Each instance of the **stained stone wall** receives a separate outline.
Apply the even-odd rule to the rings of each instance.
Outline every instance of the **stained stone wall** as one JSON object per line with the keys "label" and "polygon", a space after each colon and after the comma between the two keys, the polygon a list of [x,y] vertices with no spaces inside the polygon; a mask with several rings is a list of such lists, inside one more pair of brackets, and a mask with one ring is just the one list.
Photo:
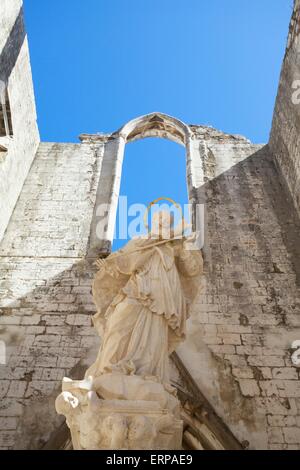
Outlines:
{"label": "stained stone wall", "polygon": [[179,354],[203,392],[240,441],[249,441],[249,449],[300,449],[300,393],[299,370],[292,365],[290,357],[292,340],[300,338],[299,293],[299,273],[300,265],[298,240],[300,224],[291,199],[272,159],[268,146],[252,145],[225,139],[217,142],[207,141],[204,162],[206,182],[198,191],[199,200],[206,202],[205,273],[203,291],[199,297],[188,325],[187,341],[179,348]]}
{"label": "stained stone wall", "polygon": [[286,180],[292,195],[296,206],[300,211],[300,0],[295,0],[293,12],[289,30],[287,47],[282,67],[271,132],[270,139],[270,148]]}
{"label": "stained stone wall", "polygon": [[22,191],[0,249],[0,337],[7,343],[7,366],[0,365],[0,448],[40,448],[48,439],[61,420],[54,411],[54,399],[60,390],[62,377],[67,373],[80,378],[89,362],[89,351],[94,345],[97,349],[99,341],[91,325],[91,315],[96,312],[91,296],[91,280],[94,269],[92,262],[84,261],[89,239],[89,234],[102,158],[101,146],[97,148],[82,144],[43,144],[40,147]]}
{"label": "stained stone wall", "polygon": [[[180,356],[203,392],[240,441],[248,440],[251,448],[299,448],[300,410],[299,370],[290,364],[290,342],[300,337],[299,302],[299,252],[296,244],[299,219],[291,211],[289,195],[266,146],[254,145],[242,137],[227,135],[213,129],[200,126],[190,126],[193,146],[201,163],[203,183],[196,191],[196,198],[206,205],[205,264],[204,285],[188,325],[188,339],[179,350]],[[100,142],[73,144],[41,144],[0,248],[1,265],[1,338],[6,339],[8,358],[6,367],[1,366],[0,448],[41,448],[61,422],[54,409],[54,399],[60,389],[63,375],[79,379],[95,356],[99,343],[91,324],[91,316],[95,311],[91,295],[91,285],[94,269],[93,258],[87,258],[95,214],[95,206],[105,169],[102,165],[105,152],[105,138]]]}
{"label": "stained stone wall", "polygon": [[8,151],[0,151],[0,240],[1,240],[31,164],[33,160],[39,143],[39,135],[36,120],[36,113],[27,38],[24,27],[22,4],[22,0],[0,0],[0,80],[7,85],[12,120],[13,138],[0,137],[0,142]]}
{"label": "stained stone wall", "polygon": [[[249,448],[300,449],[300,392],[299,369],[291,364],[291,340],[300,339],[299,291],[299,219],[292,201],[296,194],[297,168],[293,142],[297,142],[297,135],[289,135],[279,103],[285,106],[286,101],[279,90],[270,145],[254,145],[241,136],[225,134],[212,128],[184,124],[173,118],[157,113],[132,121],[111,135],[85,136],[81,144],[41,143],[20,194],[20,189],[33,157],[37,131],[28,132],[20,123],[18,134],[26,149],[22,171],[17,169],[21,154],[16,152],[15,171],[3,173],[0,185],[1,198],[6,199],[9,182],[15,196],[20,195],[0,247],[0,339],[6,343],[6,364],[0,366],[0,448],[42,448],[61,423],[54,409],[54,400],[61,388],[62,376],[80,378],[94,358],[100,343],[90,322],[95,309],[91,294],[94,258],[101,251],[108,252],[114,217],[108,218],[108,229],[98,244],[96,234],[98,204],[112,201],[115,209],[122,166],[122,155],[126,141],[151,135],[171,138],[187,147],[187,180],[190,202],[205,204],[205,242],[204,247],[205,269],[202,290],[195,303],[188,325],[187,341],[179,348],[178,353],[204,394],[238,439],[249,441]],[[1,221],[3,227],[13,206],[11,201]],[[16,100],[20,89],[17,81],[10,91]],[[297,126],[298,114],[293,112],[289,126]],[[294,56],[288,50],[286,55],[292,67]],[[280,89],[284,91],[288,85],[283,79]],[[6,0],[7,12],[13,2]],[[9,162],[9,153],[3,160]],[[27,52],[24,57],[28,68]]]}

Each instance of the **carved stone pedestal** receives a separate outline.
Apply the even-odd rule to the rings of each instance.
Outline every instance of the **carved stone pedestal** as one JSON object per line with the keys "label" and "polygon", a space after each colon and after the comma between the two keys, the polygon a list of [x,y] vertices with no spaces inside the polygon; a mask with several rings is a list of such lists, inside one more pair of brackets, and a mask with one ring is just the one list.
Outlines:
{"label": "carved stone pedestal", "polygon": [[63,391],[56,400],[56,409],[58,413],[65,415],[72,436],[73,448],[78,450],[91,449],[149,449],[158,450],[163,449],[170,450],[181,449],[182,441],[182,422],[179,418],[179,403],[176,397],[172,395],[173,391],[169,385],[170,392],[166,390],[164,386],[151,378],[147,379],[137,376],[126,376],[119,374],[106,374],[95,379],[91,377],[82,381],[75,381],[65,378],[63,382]]}

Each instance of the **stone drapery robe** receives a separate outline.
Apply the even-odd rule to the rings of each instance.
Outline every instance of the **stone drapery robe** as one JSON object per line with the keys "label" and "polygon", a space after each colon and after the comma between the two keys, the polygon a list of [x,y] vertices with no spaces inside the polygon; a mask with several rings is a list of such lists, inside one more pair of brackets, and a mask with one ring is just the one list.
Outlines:
{"label": "stone drapery robe", "polygon": [[138,238],[130,241],[125,248],[109,256],[105,262],[107,268],[101,269],[96,275],[93,286],[93,295],[99,312],[93,317],[94,324],[102,339],[101,347],[96,362],[86,371],[86,377],[91,376],[95,377],[107,373],[133,374],[145,377],[154,377],[162,383],[169,384],[168,365],[169,355],[185,337],[186,322],[193,297],[199,286],[203,265],[201,252],[185,250],[184,239],[170,240],[167,243],[130,253],[158,242],[159,240]]}

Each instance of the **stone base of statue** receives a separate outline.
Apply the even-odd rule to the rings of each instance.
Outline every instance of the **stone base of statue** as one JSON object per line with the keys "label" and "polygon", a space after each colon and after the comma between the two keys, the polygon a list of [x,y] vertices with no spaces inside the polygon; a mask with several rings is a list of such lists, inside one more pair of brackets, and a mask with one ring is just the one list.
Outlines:
{"label": "stone base of statue", "polygon": [[113,373],[102,375],[94,379],[90,377],[81,381],[73,381],[67,378],[63,380],[63,391],[56,400],[56,409],[58,413],[66,416],[67,425],[70,429],[74,450],[86,450],[109,449],[124,450],[128,449],[173,450],[181,449],[182,441],[182,422],[179,415],[180,409],[179,402],[174,394],[174,389],[169,385],[163,385],[154,379],[156,377],[145,377]]}

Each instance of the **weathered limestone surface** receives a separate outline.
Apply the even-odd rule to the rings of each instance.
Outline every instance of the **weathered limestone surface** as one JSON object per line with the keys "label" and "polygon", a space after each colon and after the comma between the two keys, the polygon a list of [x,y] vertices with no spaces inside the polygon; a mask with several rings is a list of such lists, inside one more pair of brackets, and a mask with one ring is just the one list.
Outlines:
{"label": "weathered limestone surface", "polygon": [[[204,249],[205,271],[205,287],[198,299],[188,325],[188,338],[178,352],[204,393],[240,441],[248,440],[251,448],[298,448],[300,444],[297,440],[300,414],[299,370],[292,365],[290,358],[290,342],[300,336],[299,307],[299,256],[297,239],[299,221],[291,210],[291,202],[266,146],[253,145],[241,137],[227,135],[206,127],[192,126],[194,148],[198,149],[206,182],[197,192],[197,197],[206,203],[207,230]],[[1,378],[1,423],[0,442],[2,448],[40,448],[59,424],[53,404],[64,375],[79,380],[86,369],[94,360],[99,344],[91,324],[91,315],[96,312],[90,291],[95,267],[83,259],[89,248],[89,240],[104,145],[85,144],[42,144],[30,172],[1,246],[1,302],[2,337],[7,338],[9,358],[7,367],[0,366]]]}
{"label": "weathered limestone surface", "polygon": [[2,51],[4,47],[8,37],[12,29],[20,10],[22,6],[22,0],[1,0],[1,14],[0,23],[1,27],[0,42],[0,50]]}
{"label": "weathered limestone surface", "polygon": [[39,448],[48,438],[57,425],[57,421],[54,404],[63,376],[69,373],[73,378],[80,377],[93,358],[89,358],[88,352],[94,345],[98,349],[98,342],[91,324],[91,315],[96,312],[91,293],[91,281],[95,267],[83,259],[87,249],[89,233],[102,157],[100,148],[98,152],[86,145],[66,144],[41,144],[18,202],[1,246],[0,271],[0,296],[1,314],[0,318],[1,338],[7,342],[8,365],[0,365],[0,393],[1,397],[0,412],[1,418],[0,447]]}
{"label": "weathered limestone surface", "polygon": [[300,0],[295,0],[293,12],[289,31],[287,47],[282,67],[277,97],[275,107],[270,138],[270,148],[286,180],[296,206],[300,211]]}
{"label": "weathered limestone surface", "polygon": [[293,367],[290,358],[291,342],[300,336],[299,299],[299,272],[300,266],[298,237],[300,225],[291,200],[272,160],[268,147],[233,141],[225,138],[216,142],[206,141],[206,154],[204,158],[205,184],[198,192],[199,198],[206,203],[206,235],[204,251],[206,285],[190,319],[186,342],[179,349],[179,353],[200,388],[240,441],[248,440],[251,448],[300,448],[298,433],[300,409],[299,369]]}
{"label": "weathered limestone surface", "polygon": [[[188,324],[187,340],[178,352],[205,395],[239,440],[248,440],[250,448],[300,449],[300,403],[299,370],[291,362],[291,341],[300,338],[299,291],[300,262],[299,243],[299,216],[292,207],[299,206],[299,105],[292,103],[292,83],[299,78],[299,0],[296,0],[277,100],[269,146],[253,145],[242,137],[229,135],[204,126],[187,126],[177,120],[157,113],[131,121],[121,129],[124,133],[92,139],[87,135],[83,144],[41,144],[22,191],[22,186],[34,156],[38,140],[26,38],[21,42],[18,56],[0,54],[0,59],[7,76],[15,135],[7,152],[0,155],[1,237],[19,194],[19,198],[0,248],[0,317],[1,339],[7,343],[7,366],[0,365],[0,448],[41,448],[59,424],[54,405],[64,375],[78,380],[94,359],[99,345],[91,324],[91,317],[95,310],[91,294],[91,284],[95,269],[89,256],[95,242],[97,251],[95,207],[102,202],[112,202],[113,208],[102,244],[108,250],[113,227],[125,142],[148,135],[171,138],[187,147],[187,176],[190,201],[204,203],[206,208],[206,228],[204,250],[204,289],[199,296]],[[19,1],[1,1],[8,16],[0,15],[1,21],[5,19],[6,29],[0,28],[0,51],[2,51],[18,13]]]}
{"label": "weathered limestone surface", "polygon": [[7,85],[11,111],[13,132],[12,138],[0,138],[0,142],[5,139],[5,147],[9,150],[0,152],[0,231],[0,240],[1,240],[34,157],[39,143],[39,134],[36,121],[36,112],[30,64],[28,45],[23,23],[22,2],[18,0],[0,0],[0,80]]}

